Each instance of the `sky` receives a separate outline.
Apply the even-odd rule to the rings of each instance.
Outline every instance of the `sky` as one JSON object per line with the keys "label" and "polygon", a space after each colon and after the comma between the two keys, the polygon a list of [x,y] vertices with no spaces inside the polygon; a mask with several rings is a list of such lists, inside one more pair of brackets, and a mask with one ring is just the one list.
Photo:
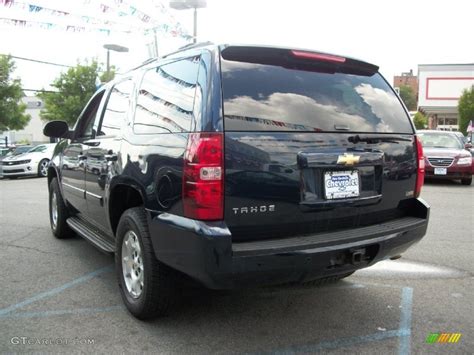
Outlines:
{"label": "sky", "polygon": [[[472,44],[474,1],[464,0],[443,1],[407,0],[378,1],[374,0],[293,0],[289,1],[269,0],[207,0],[207,8],[198,10],[198,41],[212,41],[216,43],[241,43],[275,45],[309,49],[354,57],[379,65],[382,74],[391,82],[393,76],[413,69],[416,74],[418,64],[439,63],[474,63],[474,48]],[[146,44],[154,40],[149,36],[145,37],[139,30],[130,35],[116,32],[109,35],[96,32],[86,33],[72,33],[59,30],[33,29],[0,24],[0,54],[8,54],[69,65],[74,65],[80,60],[95,58],[103,64],[106,60],[106,51],[101,47],[106,43],[116,43],[130,48],[128,53],[111,52],[111,63],[118,67],[119,72],[124,72],[146,60],[149,56]],[[24,88],[29,89],[49,88],[50,84],[65,68],[16,60],[17,69],[14,74],[21,78]],[[184,39],[158,34],[159,54],[165,54],[187,43]],[[92,5],[115,2],[113,0],[68,0],[68,11],[84,9],[84,3],[88,3],[92,10],[91,15],[103,16],[97,9],[94,13]],[[193,14],[191,10],[168,10],[191,34]],[[66,2],[59,0],[14,0],[19,2],[61,9]],[[143,9],[150,9],[150,15],[158,18],[150,4],[161,0],[122,0]],[[12,10],[3,6],[4,0],[0,0],[0,18],[12,17]],[[38,19],[38,14],[23,14],[28,19]]]}

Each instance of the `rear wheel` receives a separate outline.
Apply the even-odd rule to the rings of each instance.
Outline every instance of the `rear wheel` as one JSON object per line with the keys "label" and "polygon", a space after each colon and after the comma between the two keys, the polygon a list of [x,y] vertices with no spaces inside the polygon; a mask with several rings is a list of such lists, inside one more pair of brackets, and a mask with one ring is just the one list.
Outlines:
{"label": "rear wheel", "polygon": [[156,317],[165,314],[171,306],[175,298],[177,282],[175,271],[156,260],[152,246],[145,211],[140,207],[135,207],[124,212],[120,219],[117,231],[115,259],[117,274],[122,297],[127,308],[136,318],[145,319]]}
{"label": "rear wheel", "polygon": [[472,175],[470,178],[462,179],[461,180],[461,184],[464,185],[471,185],[472,183]]}
{"label": "rear wheel", "polygon": [[68,211],[61,194],[57,178],[53,178],[50,184],[49,189],[49,207],[50,223],[52,231],[54,236],[59,239],[63,239],[71,236],[73,232],[67,224],[66,221],[68,217]]}
{"label": "rear wheel", "polygon": [[49,160],[47,159],[42,159],[38,165],[38,176],[41,177],[46,177],[47,175],[49,163]]}

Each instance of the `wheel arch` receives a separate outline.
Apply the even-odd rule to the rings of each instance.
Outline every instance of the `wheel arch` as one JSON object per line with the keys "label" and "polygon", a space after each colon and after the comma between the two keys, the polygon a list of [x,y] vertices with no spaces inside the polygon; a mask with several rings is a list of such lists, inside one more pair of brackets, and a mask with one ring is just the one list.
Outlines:
{"label": "wheel arch", "polygon": [[110,188],[107,204],[108,214],[110,226],[114,235],[115,235],[120,218],[126,210],[133,207],[144,206],[145,200],[143,193],[136,183],[128,181],[121,181],[113,184]]}
{"label": "wheel arch", "polygon": [[[50,165],[48,168],[47,179],[48,187],[49,187],[53,178],[57,178],[59,181],[59,174],[55,166],[54,165]],[[61,184],[60,185],[61,187]]]}

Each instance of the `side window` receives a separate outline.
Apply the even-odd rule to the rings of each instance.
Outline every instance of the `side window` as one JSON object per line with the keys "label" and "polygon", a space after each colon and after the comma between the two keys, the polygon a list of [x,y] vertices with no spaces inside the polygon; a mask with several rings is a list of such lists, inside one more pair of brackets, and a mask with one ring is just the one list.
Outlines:
{"label": "side window", "polygon": [[200,57],[196,56],[160,66],[149,70],[144,75],[137,100],[134,123],[134,131],[138,134],[145,134],[168,133],[186,132],[190,130],[193,114],[193,109]]}
{"label": "side window", "polygon": [[75,139],[84,139],[93,138],[94,134],[93,129],[94,122],[98,112],[101,101],[103,97],[105,91],[103,90],[97,93],[96,93],[90,101],[80,117],[75,131]]}
{"label": "side window", "polygon": [[113,87],[110,94],[100,127],[97,134],[99,136],[115,136],[119,133],[121,128],[126,120],[130,102],[130,97],[133,90],[133,81],[130,79],[120,82]]}

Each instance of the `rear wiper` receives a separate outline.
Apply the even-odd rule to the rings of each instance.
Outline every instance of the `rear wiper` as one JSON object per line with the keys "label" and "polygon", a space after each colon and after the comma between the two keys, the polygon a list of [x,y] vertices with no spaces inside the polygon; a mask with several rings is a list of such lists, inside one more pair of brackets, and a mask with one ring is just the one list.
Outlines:
{"label": "rear wiper", "polygon": [[369,144],[374,143],[383,142],[387,142],[398,143],[398,141],[412,141],[412,138],[410,138],[399,136],[384,135],[374,136],[366,136],[354,135],[356,136],[352,136],[348,137],[348,141],[355,144],[361,142],[365,142]]}

